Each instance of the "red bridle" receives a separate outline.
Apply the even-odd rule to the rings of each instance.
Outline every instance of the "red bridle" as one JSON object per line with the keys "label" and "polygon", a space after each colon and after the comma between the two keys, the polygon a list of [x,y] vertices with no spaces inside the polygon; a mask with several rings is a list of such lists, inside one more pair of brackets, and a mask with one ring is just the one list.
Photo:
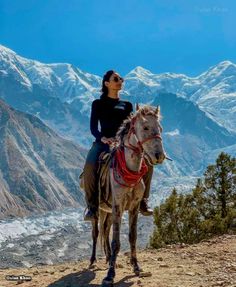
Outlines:
{"label": "red bridle", "polygon": [[[115,153],[113,160],[113,176],[115,181],[120,185],[126,187],[134,187],[139,183],[143,176],[148,171],[148,167],[144,160],[143,156],[142,155],[141,167],[139,171],[138,172],[130,171],[127,167],[125,159],[124,149],[120,148],[118,148]],[[130,156],[133,156],[135,152],[137,154],[142,154],[144,149],[143,148],[143,143],[155,138],[162,140],[161,135],[157,134],[151,137],[146,138],[142,141],[139,141],[136,135],[134,126],[136,118],[131,119],[131,126],[128,133],[128,145],[124,145],[124,146],[133,150],[133,154]],[[136,137],[138,146],[134,146],[134,145],[130,143],[130,139],[132,133]],[[123,182],[120,182],[122,178]]]}

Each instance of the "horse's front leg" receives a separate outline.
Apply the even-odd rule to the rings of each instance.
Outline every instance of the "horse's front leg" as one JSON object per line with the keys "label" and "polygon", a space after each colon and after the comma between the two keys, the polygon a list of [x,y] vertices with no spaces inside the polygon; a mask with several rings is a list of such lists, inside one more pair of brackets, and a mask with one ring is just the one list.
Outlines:
{"label": "horse's front leg", "polygon": [[131,252],[131,256],[130,261],[133,267],[133,270],[136,275],[139,275],[141,270],[138,263],[136,251],[137,230],[137,224],[139,208],[139,203],[136,207],[129,211],[129,239]]}
{"label": "horse's front leg", "polygon": [[92,236],[93,242],[92,255],[90,259],[90,267],[92,266],[95,261],[96,263],[96,249],[98,234],[99,233],[98,226],[98,219],[96,219],[92,221]]}
{"label": "horse's front leg", "polygon": [[113,234],[111,246],[112,250],[111,249],[111,254],[107,276],[103,279],[102,286],[113,286],[114,279],[115,275],[115,269],[117,256],[119,252],[120,248],[120,231],[121,223],[122,211],[120,206],[119,205],[115,205],[114,204],[112,213],[113,221]]}

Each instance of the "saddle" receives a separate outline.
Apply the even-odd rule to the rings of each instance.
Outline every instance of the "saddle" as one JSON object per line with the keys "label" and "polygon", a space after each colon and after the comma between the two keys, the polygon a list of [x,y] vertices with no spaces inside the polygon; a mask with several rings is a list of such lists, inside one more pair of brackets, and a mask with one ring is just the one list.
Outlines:
{"label": "saddle", "polygon": [[[111,168],[113,153],[114,155],[114,150],[108,152],[105,151],[100,154],[98,161],[98,167],[97,171],[98,175],[98,180],[99,200],[99,208],[103,210],[104,211],[111,213],[112,211],[112,206],[111,201],[112,203],[111,190],[109,172],[110,166]],[[84,180],[83,176],[84,172],[82,172],[79,177],[80,182],[80,186],[84,191]]]}
{"label": "saddle", "polygon": [[99,200],[99,208],[104,211],[107,212],[111,213],[112,211],[112,206],[111,201],[112,203],[111,189],[109,171],[112,163],[112,159],[114,152],[114,150],[110,152],[105,151],[100,154],[98,164],[99,162],[98,173],[98,180]]}

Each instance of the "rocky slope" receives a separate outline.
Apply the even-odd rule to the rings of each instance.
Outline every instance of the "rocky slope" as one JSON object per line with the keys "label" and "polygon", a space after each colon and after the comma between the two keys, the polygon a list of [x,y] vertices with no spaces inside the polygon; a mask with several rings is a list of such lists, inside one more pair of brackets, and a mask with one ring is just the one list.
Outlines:
{"label": "rocky slope", "polygon": [[[129,263],[128,252],[120,254],[117,261],[117,272],[115,280],[115,286],[125,287],[129,286],[144,287],[215,287],[219,286],[228,287],[236,287],[236,235],[224,235],[192,245],[174,245],[158,250],[147,249],[138,251],[138,258],[143,271],[139,277],[135,276]],[[55,265],[37,266],[29,268],[0,269],[0,286],[6,287],[15,286],[17,282],[6,281],[5,276],[10,275],[24,275],[31,276],[32,280],[24,283],[20,286],[31,287],[76,287],[101,286],[102,280],[106,274],[107,270],[107,266],[104,262],[104,257],[99,257],[97,262],[92,268],[88,269],[88,260],[79,262],[64,263]]]}
{"label": "rocky slope", "polygon": [[60,137],[51,129],[35,116],[18,111],[12,108],[0,99],[0,217],[30,214],[30,212],[52,210],[69,206],[78,206],[82,204],[83,200],[79,185],[79,176],[81,172],[84,161],[84,149],[73,143]]}

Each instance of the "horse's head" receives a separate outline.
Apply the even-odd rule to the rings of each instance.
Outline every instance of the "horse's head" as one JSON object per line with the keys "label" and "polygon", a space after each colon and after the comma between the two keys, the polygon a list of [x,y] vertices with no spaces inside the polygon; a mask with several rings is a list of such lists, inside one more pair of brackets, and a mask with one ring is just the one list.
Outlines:
{"label": "horse's head", "polygon": [[162,132],[162,128],[160,124],[160,110],[159,106],[157,107],[147,106],[139,107],[137,104],[136,111],[131,120],[131,130],[133,127],[133,132],[137,138],[137,142],[140,147],[144,152],[146,159],[152,164],[159,164],[163,162],[165,158],[165,154],[163,146],[161,134]]}

